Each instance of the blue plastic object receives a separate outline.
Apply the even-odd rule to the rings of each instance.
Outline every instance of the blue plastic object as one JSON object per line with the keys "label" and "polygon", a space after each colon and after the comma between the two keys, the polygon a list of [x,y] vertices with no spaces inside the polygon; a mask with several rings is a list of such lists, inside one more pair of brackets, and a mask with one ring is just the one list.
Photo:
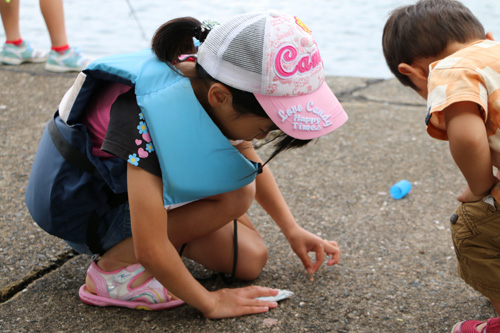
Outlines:
{"label": "blue plastic object", "polygon": [[411,183],[407,180],[401,180],[395,184],[391,187],[390,192],[393,198],[396,199],[400,199],[407,195],[410,192],[411,188]]}

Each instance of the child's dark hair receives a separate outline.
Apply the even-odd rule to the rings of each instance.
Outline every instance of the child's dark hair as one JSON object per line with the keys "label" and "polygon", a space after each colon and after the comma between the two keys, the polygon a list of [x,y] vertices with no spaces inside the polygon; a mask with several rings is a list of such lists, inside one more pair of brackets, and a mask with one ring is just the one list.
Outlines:
{"label": "child's dark hair", "polygon": [[399,7],[392,12],[383,30],[382,45],[385,58],[390,70],[403,85],[409,86],[416,90],[417,88],[406,75],[401,74],[398,70],[398,64],[405,63],[411,65],[416,59],[423,58],[435,57],[442,53],[451,42],[466,43],[475,39],[485,39],[485,34],[483,26],[467,7],[457,0],[421,0],[413,5]]}
{"label": "child's dark hair", "polygon": [[[198,53],[193,41],[193,37],[202,43],[205,39],[210,31],[201,28],[201,22],[194,18],[190,17],[183,17],[168,21],[158,28],[152,40],[152,47],[153,51],[157,57],[171,67],[174,63],[178,62],[181,55]],[[235,110],[241,114],[253,114],[261,117],[270,118],[260,105],[253,93],[244,91],[225,85],[231,91]],[[266,163],[281,152],[289,149],[301,147],[311,141],[296,139],[281,132],[273,141],[275,149]],[[219,82],[208,74],[199,64],[195,64],[198,77],[206,82]]]}

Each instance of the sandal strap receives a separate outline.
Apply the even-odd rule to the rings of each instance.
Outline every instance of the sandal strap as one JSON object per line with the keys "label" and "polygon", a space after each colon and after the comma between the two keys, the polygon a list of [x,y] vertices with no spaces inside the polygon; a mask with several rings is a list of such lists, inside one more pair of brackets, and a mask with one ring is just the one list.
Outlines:
{"label": "sandal strap", "polygon": [[96,293],[97,295],[114,299],[121,299],[125,297],[130,293],[132,289],[130,286],[133,282],[143,274],[145,270],[140,264],[135,264],[109,272],[103,271],[94,260],[87,271],[87,273],[94,284],[96,288]]}
{"label": "sandal strap", "polygon": [[100,268],[96,263],[96,261],[93,261],[87,270],[87,274],[92,281],[96,289],[96,294],[101,296],[108,297],[109,297],[109,295],[106,282],[100,273],[104,272],[100,269]]}

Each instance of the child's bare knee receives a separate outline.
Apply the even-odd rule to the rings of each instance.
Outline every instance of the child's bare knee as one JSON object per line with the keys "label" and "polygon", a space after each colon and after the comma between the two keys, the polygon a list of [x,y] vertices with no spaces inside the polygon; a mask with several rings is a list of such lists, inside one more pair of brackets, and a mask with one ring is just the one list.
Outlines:
{"label": "child's bare knee", "polygon": [[255,182],[254,182],[241,188],[221,195],[220,199],[227,203],[228,208],[233,214],[236,218],[246,213],[247,212],[255,197],[256,190],[255,187]]}
{"label": "child's bare knee", "polygon": [[236,193],[234,193],[241,202],[246,204],[250,206],[255,197],[256,191],[255,181],[239,189],[234,191]]}
{"label": "child's bare knee", "polygon": [[248,281],[255,280],[259,276],[266,264],[268,259],[268,253],[267,249],[264,244],[263,246],[254,246],[248,249],[245,249],[245,255],[243,258],[239,258],[237,265],[236,274],[236,278],[240,280]]}

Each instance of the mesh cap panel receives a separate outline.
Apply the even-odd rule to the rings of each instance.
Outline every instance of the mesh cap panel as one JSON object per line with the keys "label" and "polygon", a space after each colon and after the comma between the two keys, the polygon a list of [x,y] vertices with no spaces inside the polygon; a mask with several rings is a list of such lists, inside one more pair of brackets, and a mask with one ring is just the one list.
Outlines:
{"label": "mesh cap panel", "polygon": [[262,57],[255,56],[255,53],[259,55],[263,54],[266,18],[265,17],[246,27],[232,40],[227,49],[222,56],[223,60],[251,72],[262,74]]}
{"label": "mesh cap panel", "polygon": [[226,22],[222,25],[218,26],[208,35],[207,39],[204,44],[208,51],[214,54],[218,54],[222,51],[223,52],[227,47],[228,38],[231,34],[240,30],[242,26],[252,18],[262,14],[256,13],[249,13],[251,14],[237,16]]}

